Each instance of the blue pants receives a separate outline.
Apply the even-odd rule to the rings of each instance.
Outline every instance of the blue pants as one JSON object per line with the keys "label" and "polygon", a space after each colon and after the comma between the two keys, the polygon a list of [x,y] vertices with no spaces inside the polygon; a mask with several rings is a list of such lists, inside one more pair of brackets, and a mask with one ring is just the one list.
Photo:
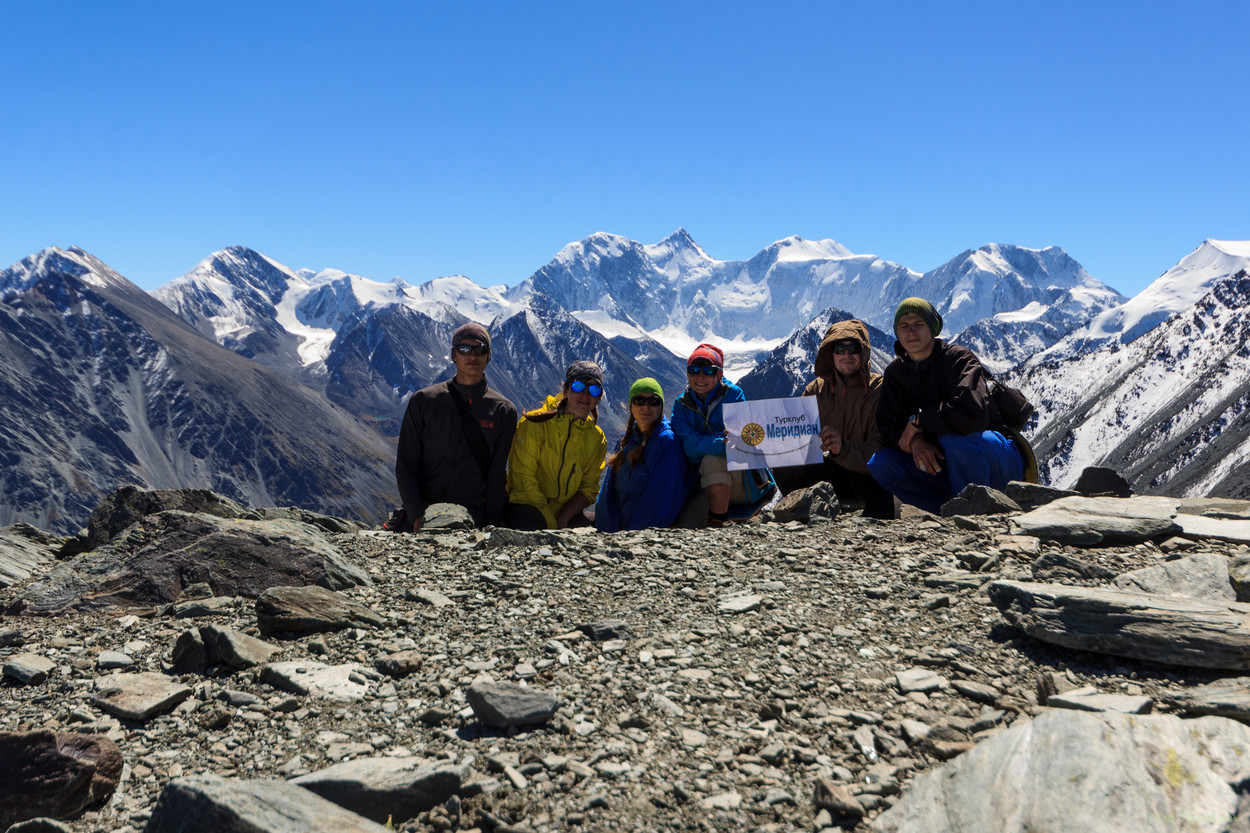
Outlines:
{"label": "blue pants", "polygon": [[916,467],[913,457],[896,448],[881,448],[868,462],[868,468],[874,479],[903,502],[935,514],[939,514],[941,505],[959,493],[970,483],[985,485],[1001,491],[1011,480],[1022,480],[1024,472],[1024,461],[1011,440],[994,431],[986,431],[979,434],[960,435],[952,433],[938,436],[939,444],[945,457],[942,472],[934,474],[922,472]]}

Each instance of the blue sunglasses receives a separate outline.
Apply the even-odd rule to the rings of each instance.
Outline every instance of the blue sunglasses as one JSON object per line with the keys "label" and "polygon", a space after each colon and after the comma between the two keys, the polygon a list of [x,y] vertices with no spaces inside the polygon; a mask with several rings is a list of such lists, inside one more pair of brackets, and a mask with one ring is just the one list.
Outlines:
{"label": "blue sunglasses", "polygon": [[714,376],[720,373],[721,368],[713,365],[689,365],[687,368],[688,375],[697,376],[703,374],[710,376]]}
{"label": "blue sunglasses", "polygon": [[603,393],[603,387],[594,383],[588,383],[581,380],[574,380],[569,384],[570,390],[574,393],[580,393],[584,391],[589,392],[591,396],[597,399],[601,397]]}

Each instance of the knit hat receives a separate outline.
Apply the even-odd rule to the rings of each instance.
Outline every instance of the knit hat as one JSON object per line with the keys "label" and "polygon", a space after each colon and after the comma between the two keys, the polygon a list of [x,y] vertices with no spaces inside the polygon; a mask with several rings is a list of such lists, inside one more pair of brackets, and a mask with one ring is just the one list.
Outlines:
{"label": "knit hat", "polygon": [[661,408],[664,408],[664,394],[660,383],[655,379],[651,377],[644,377],[635,381],[631,386],[629,390],[628,398],[630,402],[639,394],[653,394],[661,399]]}
{"label": "knit hat", "polygon": [[485,346],[490,347],[491,342],[489,334],[485,327],[475,322],[469,322],[462,325],[454,331],[452,339],[452,348],[470,340],[475,340],[480,342]]}
{"label": "knit hat", "polygon": [[600,365],[593,361],[583,360],[572,363],[566,371],[565,384],[579,379],[592,381],[602,387],[604,382],[604,374]]}
{"label": "knit hat", "polygon": [[897,307],[894,318],[894,327],[896,331],[899,320],[904,314],[914,314],[918,316],[928,325],[933,336],[937,337],[943,329],[943,319],[931,303],[920,297],[911,297],[903,300]]}
{"label": "knit hat", "polygon": [[709,344],[704,343],[698,345],[689,357],[686,363],[689,365],[694,363],[696,359],[704,359],[709,361],[712,365],[723,368],[724,364],[724,356],[723,351],[719,348]]}

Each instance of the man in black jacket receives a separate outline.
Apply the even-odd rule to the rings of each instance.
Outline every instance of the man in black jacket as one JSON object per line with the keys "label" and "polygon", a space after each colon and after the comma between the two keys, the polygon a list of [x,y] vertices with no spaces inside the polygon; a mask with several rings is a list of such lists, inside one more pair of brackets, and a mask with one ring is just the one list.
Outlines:
{"label": "man in black jacket", "polygon": [[903,502],[937,514],[942,505],[971,482],[1002,490],[1009,481],[1023,479],[1025,461],[1011,439],[1006,436],[1007,427],[988,391],[985,371],[972,351],[937,338],[943,327],[941,316],[930,303],[920,298],[905,298],[895,313],[896,359],[886,368],[876,419],[882,435],[882,446],[867,463],[870,474]]}
{"label": "man in black jacket", "polygon": [[485,369],[490,360],[490,335],[482,325],[470,322],[459,327],[453,335],[451,357],[456,369],[455,378],[415,392],[409,400],[399,435],[395,472],[399,491],[408,520],[408,532],[420,530],[426,508],[433,503],[455,503],[465,507],[478,525],[499,524],[506,502],[505,469],[518,418],[516,408],[507,398],[487,388]]}

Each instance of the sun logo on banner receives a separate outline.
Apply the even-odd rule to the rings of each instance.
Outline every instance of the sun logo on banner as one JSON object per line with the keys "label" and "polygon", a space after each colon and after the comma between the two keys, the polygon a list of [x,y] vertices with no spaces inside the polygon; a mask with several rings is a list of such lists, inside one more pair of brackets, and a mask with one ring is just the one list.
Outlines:
{"label": "sun logo on banner", "polygon": [[749,423],[743,427],[741,435],[743,441],[750,446],[757,446],[765,439],[765,432],[763,427],[756,423]]}

